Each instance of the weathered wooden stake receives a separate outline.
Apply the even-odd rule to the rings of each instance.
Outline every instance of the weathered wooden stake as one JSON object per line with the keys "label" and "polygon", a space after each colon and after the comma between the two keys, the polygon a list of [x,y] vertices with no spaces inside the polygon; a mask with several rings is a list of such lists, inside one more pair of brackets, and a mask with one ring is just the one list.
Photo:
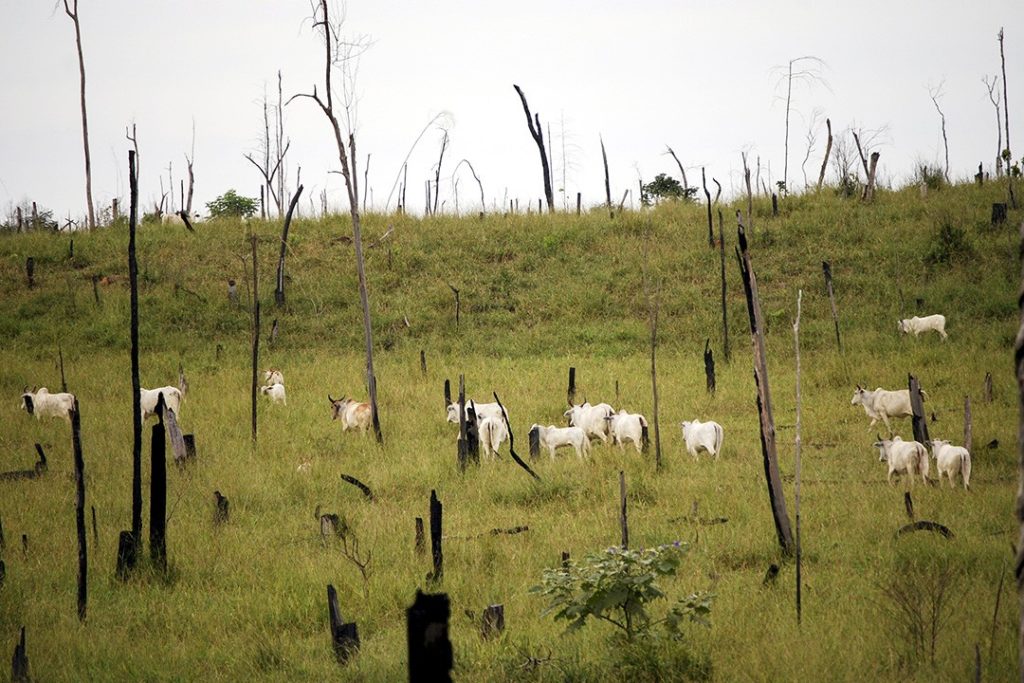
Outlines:
{"label": "weathered wooden stake", "polygon": [[186,461],[193,461],[196,457],[196,446],[194,434],[184,434],[182,438],[184,442],[186,455]]}
{"label": "weathered wooden stake", "polygon": [[706,377],[706,391],[709,393],[715,393],[716,389],[715,364],[712,351],[710,348],[710,341],[709,337],[706,341],[703,357]]}
{"label": "weathered wooden stake", "polygon": [[492,639],[498,637],[503,632],[505,627],[504,608],[503,604],[488,605],[483,612],[481,623],[481,636],[485,639]]}
{"label": "weathered wooden stake", "polygon": [[61,383],[61,392],[67,392],[67,385],[64,370],[64,364],[61,345],[58,344],[59,367],[60,371]]}
{"label": "weathered wooden stake", "polygon": [[409,677],[409,683],[443,683],[452,681],[450,673],[453,665],[453,651],[448,634],[448,625],[450,614],[450,604],[447,594],[425,594],[417,590],[415,601],[407,611],[407,638]]}
{"label": "weathered wooden stake", "polygon": [[95,274],[91,276],[95,305],[100,306],[100,298],[99,294],[98,287],[99,276]]}
{"label": "weathered wooden stake", "polygon": [[23,554],[25,556],[27,556],[28,552],[29,539],[27,534],[23,533],[21,537]]}
{"label": "weathered wooden stake", "polygon": [[162,572],[166,571],[166,450],[164,418],[165,405],[162,392],[159,396],[156,410],[160,421],[153,426],[151,434],[151,495],[149,526],[150,558],[155,568]]}
{"label": "weathered wooden stake", "polygon": [[984,380],[984,391],[983,398],[986,403],[991,403],[993,399],[992,398],[992,377],[990,372],[986,372]]}
{"label": "weathered wooden stake", "polygon": [[30,683],[31,679],[30,672],[29,660],[27,656],[25,630],[23,625],[20,630],[20,636],[19,643],[16,645],[12,659],[12,664],[11,677],[12,683]]}
{"label": "weathered wooden stake", "polygon": [[576,371],[575,367],[570,367],[568,371],[568,377],[567,400],[569,405],[571,406],[575,403],[576,383],[575,379],[576,375]]}
{"label": "weathered wooden stake", "polygon": [[0,554],[4,550],[6,543],[4,534],[2,521],[2,517],[0,517]]}
{"label": "weathered wooden stake", "polygon": [[442,504],[437,497],[436,491],[432,489],[430,500],[430,520],[431,552],[433,564],[433,571],[428,577],[433,583],[438,584],[443,580],[442,520],[443,512]]}
{"label": "weathered wooden stake", "polygon": [[452,403],[452,398],[451,391],[450,380],[446,378],[444,382],[444,389],[445,409],[447,409]]}
{"label": "weathered wooden stake", "polygon": [[831,269],[831,263],[823,260],[822,265],[825,282],[830,301],[832,317],[834,322],[837,347],[841,355],[843,354],[843,349],[840,335],[840,331],[837,308],[835,301]]}
{"label": "weathered wooden stake", "polygon": [[415,543],[414,547],[417,555],[422,555],[425,551],[425,545],[424,522],[422,517],[415,517]]}
{"label": "weathered wooden stake", "polygon": [[970,399],[970,395],[965,395],[964,404],[964,446],[968,451],[968,452],[973,454],[973,439],[972,416]]}
{"label": "weathered wooden stake", "polygon": [[623,549],[627,549],[629,537],[628,528],[626,489],[624,471],[620,470],[619,475],[619,492],[621,539],[621,544]]}
{"label": "weathered wooden stake", "polygon": [[80,429],[80,410],[77,398],[75,398],[71,412],[72,440],[75,477],[75,511],[78,548],[77,612],[80,621],[84,621],[86,617],[87,603],[87,576],[88,572],[86,526],[85,519],[85,495],[84,462],[82,451]]}
{"label": "weathered wooden stake", "polygon": [[116,577],[123,581],[129,578],[131,570],[137,564],[137,546],[131,532],[122,530],[119,535],[118,549],[117,554]]}
{"label": "weathered wooden stake", "polygon": [[474,403],[471,401],[466,407],[466,447],[468,459],[479,466],[480,462],[479,435],[477,417]]}
{"label": "weathered wooden stake", "polygon": [[337,593],[333,585],[328,584],[327,591],[329,623],[334,653],[339,663],[345,664],[353,654],[357,653],[360,647],[360,640],[356,622],[344,623],[338,606]]}
{"label": "weathered wooden stake", "polygon": [[778,217],[778,197],[776,193],[772,193],[771,198],[772,196],[772,213],[773,217]]}
{"label": "weathered wooden stake", "polygon": [[421,349],[420,352],[420,367],[422,376],[426,377],[427,373],[427,367],[426,360],[425,351]]}
{"label": "weathered wooden stake", "polygon": [[908,374],[908,382],[910,399],[912,411],[912,425],[914,440],[926,445],[929,440],[927,424],[923,404],[923,399],[920,392],[920,384],[917,378],[911,374]]}
{"label": "weathered wooden stake", "polygon": [[259,343],[260,325],[260,304],[258,296],[257,257],[257,239],[254,233],[250,238],[252,255],[253,277],[253,311],[251,345],[252,356],[251,377],[251,436],[254,448],[257,441],[257,406],[258,384]]}

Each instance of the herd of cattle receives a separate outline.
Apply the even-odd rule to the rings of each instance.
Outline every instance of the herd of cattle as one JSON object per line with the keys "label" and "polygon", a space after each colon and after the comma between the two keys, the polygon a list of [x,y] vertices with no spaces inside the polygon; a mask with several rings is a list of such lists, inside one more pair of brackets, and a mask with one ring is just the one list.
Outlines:
{"label": "herd of cattle", "polygon": [[[622,410],[615,411],[608,403],[591,404],[585,401],[578,405],[570,404],[564,414],[569,427],[534,424],[530,428],[531,439],[554,459],[557,449],[571,447],[580,459],[590,455],[592,441],[597,440],[624,448],[631,441],[639,454],[647,443],[648,422],[643,415]],[[891,485],[893,475],[907,475],[912,483],[916,475],[928,481],[929,457],[925,444],[893,436],[889,439],[879,439],[872,445],[879,450],[880,460],[888,465],[888,480]],[[509,439],[507,411],[498,403],[481,403],[468,399],[465,403],[465,419],[474,419],[485,457],[496,458],[503,443]],[[857,385],[850,404],[862,406],[871,421],[869,428],[882,421],[892,436],[891,418],[904,418],[912,415],[909,391],[867,390]],[[970,485],[971,460],[969,450],[945,440],[933,439],[927,443],[936,462],[940,481],[945,474],[953,487],[958,473],[966,490]],[[26,387],[22,396],[22,408],[38,418],[52,416],[69,420],[75,399],[71,393],[50,393],[45,387],[31,390]],[[702,450],[717,459],[722,449],[724,429],[716,422],[692,420],[680,423],[687,451],[696,458]],[[335,399],[328,394],[332,420],[341,420],[342,431],[357,430],[365,434],[371,425],[372,412],[369,404],[346,397]],[[149,390],[140,389],[140,406],[143,420],[155,415],[161,393],[167,407],[180,414],[182,392],[178,387],[167,386]],[[945,318],[942,314],[899,320],[899,330],[904,333],[937,332],[945,341]],[[276,367],[264,372],[264,385],[258,389],[273,403],[287,404],[283,373]],[[447,405],[447,422],[460,424],[459,405],[454,402]]]}

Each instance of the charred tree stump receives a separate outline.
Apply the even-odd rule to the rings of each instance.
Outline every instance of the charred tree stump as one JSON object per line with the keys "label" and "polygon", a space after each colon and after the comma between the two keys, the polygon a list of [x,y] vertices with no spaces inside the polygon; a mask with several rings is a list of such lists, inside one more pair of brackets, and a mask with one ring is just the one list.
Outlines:
{"label": "charred tree stump", "polygon": [[568,371],[568,377],[567,400],[570,406],[574,404],[576,392],[576,371],[575,367],[570,367]]}
{"label": "charred tree stump", "polygon": [[984,387],[983,400],[987,403],[991,403],[993,399],[992,386],[992,377],[990,372],[986,372],[984,380]]}
{"label": "charred tree stump", "polygon": [[829,297],[833,321],[834,323],[837,347],[841,355],[843,354],[843,349],[840,335],[840,331],[837,308],[835,301],[831,268],[831,263],[823,260],[822,265],[826,287]]}
{"label": "charred tree stump", "polygon": [[539,430],[534,428],[528,432],[529,446],[529,454],[531,459],[535,459],[539,458],[540,451]]}
{"label": "charred tree stump", "polygon": [[772,193],[772,213],[773,217],[778,217],[778,197],[776,193]]}
{"label": "charred tree stump", "polygon": [[526,471],[534,480],[539,481],[542,479],[519,457],[514,448],[514,434],[508,419],[508,415],[496,392],[491,392],[500,408],[505,426],[509,436],[509,449],[510,455],[516,464]]}
{"label": "charred tree stump", "polygon": [[623,549],[627,549],[629,537],[628,526],[626,487],[624,472],[620,470],[619,475],[619,493],[620,515],[621,541],[621,545]]}
{"label": "charred tree stump", "polygon": [[433,565],[433,571],[428,576],[428,580],[435,584],[439,584],[443,579],[442,519],[443,515],[443,507],[436,494],[436,490],[432,490],[430,500],[430,521],[431,553]]}
{"label": "charred tree stump", "polygon": [[184,434],[182,437],[184,444],[186,456],[186,462],[195,460],[196,456],[196,447],[194,434]]}
{"label": "charred tree stump", "polygon": [[1007,219],[1007,203],[993,203],[991,210],[991,225],[994,227],[1005,223]]}
{"label": "charred tree stump", "polygon": [[447,409],[452,403],[452,399],[450,381],[449,379],[445,379],[444,384],[444,391],[445,409]]}
{"label": "charred tree stump", "polygon": [[578,217],[581,213],[581,193],[577,191],[576,200],[576,214]]}
{"label": "charred tree stump", "polygon": [[341,474],[341,479],[346,482],[351,484],[359,489],[367,499],[371,502],[375,501],[375,496],[370,488],[359,480],[352,476],[347,474]]}
{"label": "charred tree stump", "polygon": [[709,246],[714,247],[714,237],[712,211],[712,202],[710,193],[706,181],[705,168],[702,166],[702,182],[703,188],[706,198],[706,202]]}
{"label": "charred tree stump", "polygon": [[415,517],[415,544],[414,546],[416,555],[422,555],[425,551],[425,539],[423,518],[419,517]]}
{"label": "charred tree stump", "polygon": [[914,440],[926,445],[929,441],[927,425],[927,421],[924,410],[919,381],[914,375],[908,375],[908,380],[910,400],[912,411],[912,424]]}
{"label": "charred tree stump", "polygon": [[21,537],[22,544],[23,556],[27,557],[28,551],[29,540],[27,534],[23,533]]}
{"label": "charred tree stump", "polygon": [[327,589],[329,620],[333,650],[339,664],[345,664],[360,649],[360,640],[356,622],[345,623],[339,610],[336,591],[333,585],[328,584]]}
{"label": "charred tree stump", "polygon": [[[135,545],[131,553],[118,551],[118,576],[122,576],[122,569],[126,572],[134,570],[142,551],[142,422],[140,388],[138,292],[138,270],[136,252],[136,235],[138,216],[138,181],[136,165],[135,150],[129,150],[130,209],[129,216],[129,231],[128,260],[130,295],[130,339],[133,441],[132,454],[132,526],[130,537]],[[125,563],[122,568],[122,558]]]}
{"label": "charred tree stump", "polygon": [[182,466],[188,457],[184,437],[178,424],[176,416],[172,409],[165,407],[164,414],[166,421],[167,434],[172,447],[173,456],[176,465]]}
{"label": "charred tree stump", "polygon": [[18,644],[16,645],[12,659],[11,677],[12,683],[30,683],[31,679],[29,661],[27,654],[26,645],[25,628],[23,625],[20,630],[20,638]]}
{"label": "charred tree stump", "polygon": [[229,499],[221,494],[220,490],[214,490],[215,505],[213,521],[215,525],[221,525],[227,523],[230,517],[230,508]]}
{"label": "charred tree stump", "polygon": [[420,363],[421,375],[426,378],[427,372],[427,367],[426,360],[425,351],[421,349],[420,352]]}
{"label": "charred tree stump", "polygon": [[26,260],[26,271],[27,283],[28,289],[33,289],[35,284],[34,281],[34,257],[29,256]]}
{"label": "charred tree stump", "polygon": [[155,568],[162,572],[166,572],[166,455],[165,428],[163,420],[165,407],[162,392],[158,398],[157,411],[159,421],[151,430],[151,495],[149,529],[150,557]]}
{"label": "charred tree stump", "polygon": [[116,569],[116,577],[124,582],[129,578],[131,570],[136,566],[137,560],[137,545],[130,531],[122,530],[119,535]]}
{"label": "charred tree stump", "polygon": [[87,605],[87,582],[88,576],[87,545],[85,515],[85,497],[84,462],[81,443],[80,426],[80,411],[77,397],[74,401],[71,415],[72,429],[72,440],[75,476],[75,511],[78,548],[77,610],[79,620],[84,621],[86,617]]}
{"label": "charred tree stump", "polygon": [[904,494],[904,503],[906,512],[909,519],[913,522],[915,517],[912,497],[910,491],[906,491]]}
{"label": "charred tree stump", "polygon": [[710,340],[709,337],[706,341],[703,357],[706,380],[706,389],[708,393],[715,393],[716,389],[715,364],[713,356],[713,352],[710,348]]}
{"label": "charred tree stump", "polygon": [[447,594],[427,594],[417,591],[414,603],[407,611],[407,636],[409,679],[410,683],[443,683],[451,681],[451,671],[453,664],[453,651],[448,634],[448,625],[450,614],[450,604]]}
{"label": "charred tree stump", "polygon": [[459,435],[457,443],[457,461],[460,472],[464,472],[468,464],[469,456],[469,446],[467,430],[467,420],[465,398],[464,375],[460,375],[459,380],[459,394],[458,403]]}
{"label": "charred tree stump", "polygon": [[561,568],[568,568],[570,560],[570,551],[561,551]]}
{"label": "charred tree stump", "polygon": [[501,635],[505,627],[504,608],[503,604],[488,605],[483,612],[481,623],[481,636],[485,639],[492,639]]}
{"label": "charred tree stump", "polygon": [[466,408],[466,446],[468,458],[476,465],[480,465],[479,433],[476,410],[472,400]]}
{"label": "charred tree stump", "polygon": [[728,329],[727,300],[726,275],[726,262],[724,240],[723,215],[719,208],[718,213],[719,235],[720,267],[721,283],[721,302],[722,318],[723,340],[723,355],[726,362],[728,363],[730,359],[730,347]]}

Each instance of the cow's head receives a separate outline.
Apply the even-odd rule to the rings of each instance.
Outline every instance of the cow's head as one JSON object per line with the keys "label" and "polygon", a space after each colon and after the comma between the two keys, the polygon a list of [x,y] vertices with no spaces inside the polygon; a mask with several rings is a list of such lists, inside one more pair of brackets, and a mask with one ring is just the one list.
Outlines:
{"label": "cow's head", "polygon": [[885,440],[881,439],[880,435],[876,434],[877,441],[873,443],[873,446],[879,449],[880,456],[878,461],[883,462],[888,461],[888,453],[893,441],[891,440]]}
{"label": "cow's head", "polygon": [[459,404],[454,402],[447,405],[446,416],[447,422],[452,423],[459,424]]}
{"label": "cow's head", "polygon": [[857,383],[856,388],[851,400],[851,405],[855,405],[862,404],[865,391],[861,386]]}
{"label": "cow's head", "polygon": [[899,320],[897,324],[898,326],[898,330],[902,333],[907,333],[907,320]]}
{"label": "cow's head", "polygon": [[34,414],[34,402],[35,388],[30,392],[27,385],[23,388],[23,393],[21,396],[21,408],[27,411],[30,415]]}
{"label": "cow's head", "polygon": [[339,399],[333,399],[328,393],[328,399],[331,405],[331,412],[332,420],[335,420],[339,418],[348,401],[344,395]]}

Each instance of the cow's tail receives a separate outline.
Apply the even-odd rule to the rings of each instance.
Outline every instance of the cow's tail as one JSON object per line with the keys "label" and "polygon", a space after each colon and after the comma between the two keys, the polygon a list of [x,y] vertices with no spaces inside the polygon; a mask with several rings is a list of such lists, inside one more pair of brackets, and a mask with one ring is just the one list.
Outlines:
{"label": "cow's tail", "polygon": [[965,489],[969,489],[970,485],[970,479],[972,466],[971,461],[971,457],[969,452],[965,452],[961,457],[961,474]]}

